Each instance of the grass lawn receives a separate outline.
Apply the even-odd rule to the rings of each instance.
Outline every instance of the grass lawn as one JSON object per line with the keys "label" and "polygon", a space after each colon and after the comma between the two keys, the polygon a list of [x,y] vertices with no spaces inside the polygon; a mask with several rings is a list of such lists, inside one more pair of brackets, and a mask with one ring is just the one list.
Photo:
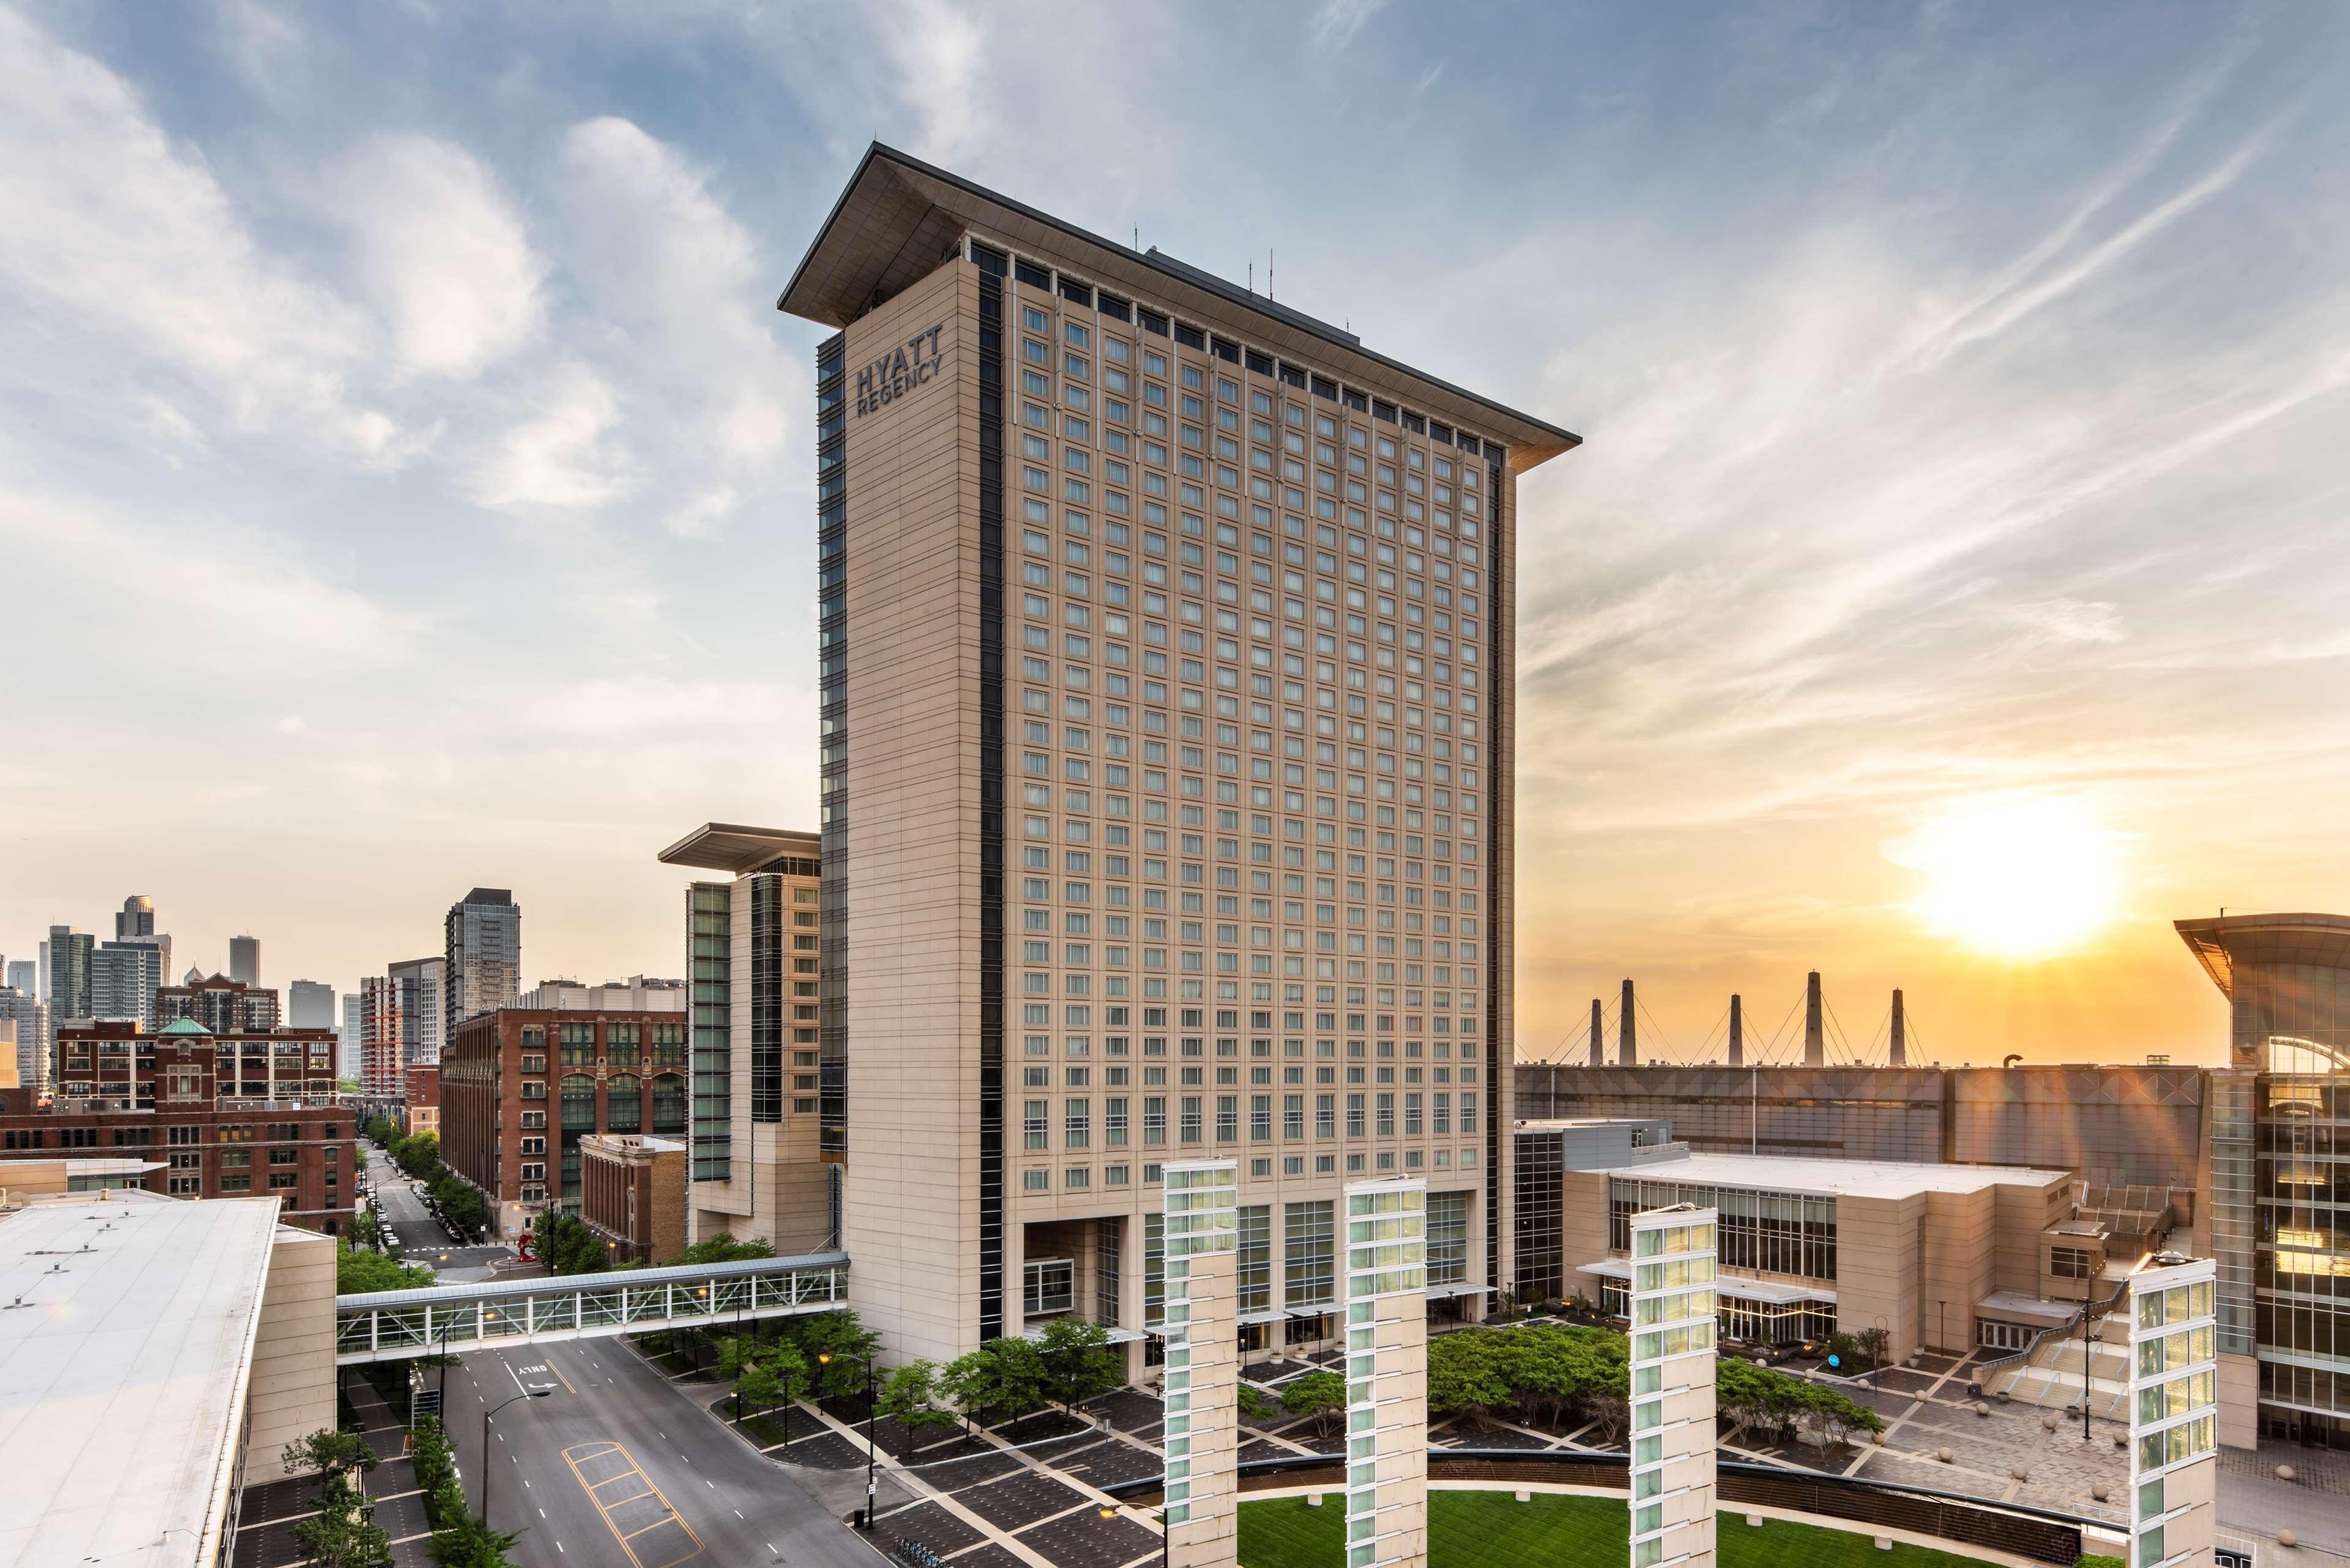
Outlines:
{"label": "grass lawn", "polygon": [[[1628,1511],[1621,1500],[1539,1493],[1522,1505],[1507,1492],[1431,1491],[1430,1563],[1437,1568],[1474,1562],[1481,1568],[1551,1568],[1584,1564],[1617,1568],[1628,1558]],[[1877,1552],[1870,1535],[1769,1520],[1760,1528],[1746,1525],[1742,1513],[1726,1511],[1717,1530],[1721,1568],[1973,1568],[1981,1560],[1897,1542],[1890,1552]],[[1238,1557],[1244,1568],[1337,1568],[1343,1560],[1344,1493],[1331,1490],[1319,1509],[1294,1498],[1243,1503],[1240,1509]]]}

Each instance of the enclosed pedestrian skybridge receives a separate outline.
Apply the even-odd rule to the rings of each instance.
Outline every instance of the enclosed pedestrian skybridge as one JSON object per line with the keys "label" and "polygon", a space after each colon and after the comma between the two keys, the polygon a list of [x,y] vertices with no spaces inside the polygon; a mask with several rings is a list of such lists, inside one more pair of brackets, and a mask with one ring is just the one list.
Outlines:
{"label": "enclosed pedestrian skybridge", "polygon": [[344,1366],[521,1344],[653,1332],[825,1312],[847,1305],[848,1257],[837,1251],[803,1256],[432,1287],[337,1297],[337,1362]]}

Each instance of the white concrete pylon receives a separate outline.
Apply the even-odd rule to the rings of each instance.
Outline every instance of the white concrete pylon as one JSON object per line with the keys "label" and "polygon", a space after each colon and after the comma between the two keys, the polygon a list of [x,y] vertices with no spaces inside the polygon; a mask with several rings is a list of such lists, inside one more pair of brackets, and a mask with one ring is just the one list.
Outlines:
{"label": "white concrete pylon", "polygon": [[2130,1366],[2131,1568],[2208,1568],[2215,1560],[2218,1400],[2215,1261],[2159,1252],[2143,1261],[2128,1280],[2126,1303]]}
{"label": "white concrete pylon", "polygon": [[1419,1178],[1353,1183],[1346,1187],[1347,1355],[1347,1568],[1425,1568],[1428,1557],[1427,1470],[1426,1183]]}

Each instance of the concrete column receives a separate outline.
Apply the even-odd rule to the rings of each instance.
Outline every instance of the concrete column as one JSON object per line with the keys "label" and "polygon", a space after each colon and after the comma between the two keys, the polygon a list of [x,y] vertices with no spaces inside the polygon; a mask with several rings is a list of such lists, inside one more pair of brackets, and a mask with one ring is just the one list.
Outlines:
{"label": "concrete column", "polygon": [[1237,1162],[1232,1160],[1172,1162],[1164,1168],[1165,1279],[1165,1527],[1170,1568],[1229,1568],[1237,1562],[1237,1408],[1239,1366],[1236,1293]]}
{"label": "concrete column", "polygon": [[1894,1068],[1906,1066],[1906,1023],[1902,991],[1897,987],[1892,993],[1889,1034],[1889,1049],[1888,1064]]}
{"label": "concrete column", "polygon": [[2126,1561],[2135,1568],[2209,1568],[2214,1562],[2219,1399],[2216,1342],[2216,1262],[2159,1252],[2143,1262],[2130,1278],[2126,1305],[2130,1340],[2130,1472],[2131,1543]]}
{"label": "concrete column", "polygon": [[1638,1214],[1631,1220],[1633,1271],[1629,1374],[1632,1417],[1629,1508],[1631,1564],[1712,1568],[1716,1561],[1716,1210],[1683,1204]]}
{"label": "concrete column", "polygon": [[1730,1004],[1728,1044],[1728,1064],[1733,1066],[1743,1065],[1742,1024],[1742,1001],[1739,994],[1733,993]]}
{"label": "concrete column", "polygon": [[1352,1183],[1346,1188],[1347,1313],[1347,1465],[1346,1568],[1426,1568],[1428,1558],[1427,1480],[1427,1347],[1425,1283],[1426,1183],[1419,1178]]}
{"label": "concrete column", "polygon": [[1634,983],[1627,978],[1622,981],[1619,1017],[1619,1064],[1626,1066],[1637,1065],[1638,1060]]}
{"label": "concrete column", "polygon": [[1596,1067],[1604,1066],[1603,1029],[1602,1017],[1603,1010],[1600,999],[1594,998],[1591,1004],[1589,1046],[1589,1065]]}
{"label": "concrete column", "polygon": [[1820,975],[1818,971],[1811,971],[1807,978],[1804,1064],[1808,1066],[1817,1067],[1825,1065],[1825,1046]]}

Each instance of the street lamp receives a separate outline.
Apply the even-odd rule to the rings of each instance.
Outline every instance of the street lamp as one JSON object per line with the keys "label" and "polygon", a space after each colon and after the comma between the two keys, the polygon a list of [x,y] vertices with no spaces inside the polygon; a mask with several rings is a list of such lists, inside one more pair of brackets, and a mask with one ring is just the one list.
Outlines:
{"label": "street lamp", "polygon": [[481,1512],[485,1528],[488,1521],[487,1495],[491,1469],[491,1454],[488,1449],[491,1417],[510,1405],[524,1399],[546,1397],[554,1390],[552,1385],[528,1386],[523,1392],[484,1410],[482,1465],[483,1474]]}

